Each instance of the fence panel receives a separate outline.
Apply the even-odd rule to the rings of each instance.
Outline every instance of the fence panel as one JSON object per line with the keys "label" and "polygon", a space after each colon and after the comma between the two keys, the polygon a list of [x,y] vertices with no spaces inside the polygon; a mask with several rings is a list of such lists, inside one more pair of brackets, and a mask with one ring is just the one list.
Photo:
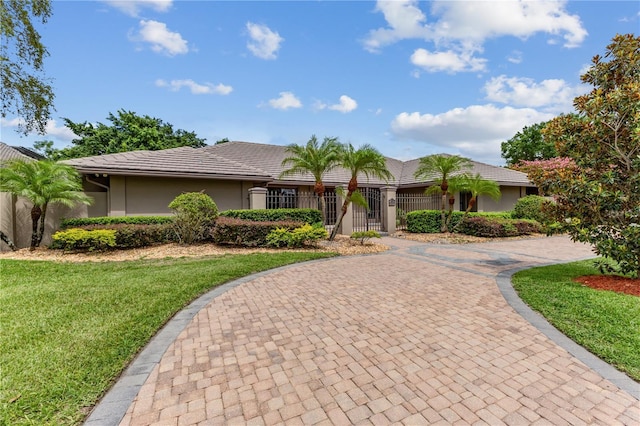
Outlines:
{"label": "fence panel", "polygon": [[360,188],[359,190],[369,205],[369,210],[355,204],[352,206],[353,212],[353,232],[371,230],[382,231],[382,211],[380,190],[377,188]]}
{"label": "fence panel", "polygon": [[[290,208],[308,208],[320,210],[321,206],[319,197],[314,192],[300,192],[294,189],[288,189],[274,188],[268,190],[267,197],[267,209]],[[334,225],[336,221],[336,203],[337,201],[335,192],[329,191],[324,194],[326,206],[326,217],[327,221],[326,225]]]}
{"label": "fence panel", "polygon": [[399,193],[396,196],[396,215],[397,229],[402,230],[406,229],[406,214],[412,211],[421,210],[439,210],[441,207],[442,197],[439,195],[411,194]]}

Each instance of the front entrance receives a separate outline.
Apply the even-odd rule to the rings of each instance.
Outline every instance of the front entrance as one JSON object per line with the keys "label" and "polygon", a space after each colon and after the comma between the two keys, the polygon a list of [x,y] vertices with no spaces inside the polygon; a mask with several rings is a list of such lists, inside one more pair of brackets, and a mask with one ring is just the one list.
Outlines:
{"label": "front entrance", "polygon": [[353,232],[371,230],[382,231],[382,209],[380,188],[360,188],[359,191],[367,201],[369,209],[353,204]]}

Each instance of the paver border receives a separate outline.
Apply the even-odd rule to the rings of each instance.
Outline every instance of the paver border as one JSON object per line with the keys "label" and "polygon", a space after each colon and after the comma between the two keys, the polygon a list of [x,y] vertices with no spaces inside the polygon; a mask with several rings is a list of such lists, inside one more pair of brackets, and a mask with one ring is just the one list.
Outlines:
{"label": "paver border", "polygon": [[[540,314],[532,309],[519,297],[512,284],[512,276],[518,272],[529,269],[560,264],[565,262],[556,263],[552,262],[544,264],[523,266],[499,272],[495,279],[499,289],[507,303],[523,318],[559,346],[593,370],[635,398],[640,400],[640,385],[624,373],[596,356],[580,345],[569,338],[552,325]],[[593,259],[592,256],[581,260]]]}

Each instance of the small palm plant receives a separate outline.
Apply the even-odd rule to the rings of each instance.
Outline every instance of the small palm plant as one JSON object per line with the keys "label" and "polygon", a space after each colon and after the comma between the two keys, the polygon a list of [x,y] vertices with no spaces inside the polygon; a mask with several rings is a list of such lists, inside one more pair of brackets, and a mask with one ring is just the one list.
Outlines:
{"label": "small palm plant", "polygon": [[388,181],[392,176],[386,166],[386,159],[379,151],[367,143],[356,150],[351,143],[342,146],[339,157],[339,165],[349,171],[351,176],[347,188],[347,192],[341,210],[340,215],[333,229],[329,238],[330,242],[334,240],[343,219],[347,212],[349,204],[354,200],[361,204],[366,202],[358,190],[358,175],[363,174],[368,178],[372,176]]}
{"label": "small palm plant", "polygon": [[454,232],[459,227],[474,207],[477,201],[477,197],[481,195],[486,195],[497,201],[501,198],[501,193],[500,188],[497,182],[490,180],[484,179],[479,173],[474,176],[468,175],[462,176],[460,189],[471,194],[471,196],[469,200],[464,214],[460,221],[455,225]]}
{"label": "small palm plant", "polygon": [[440,191],[432,190],[434,192],[438,192],[442,194],[441,216],[441,232],[448,232],[448,224],[446,212],[447,201],[449,194],[454,194],[453,188],[450,189],[450,180],[454,174],[463,170],[471,167],[471,161],[467,158],[456,155],[446,155],[440,154],[438,155],[432,155],[421,158],[417,169],[414,174],[416,179],[433,180],[437,185],[435,188],[439,187]]}
{"label": "small palm plant", "polygon": [[323,176],[338,165],[338,159],[339,143],[337,138],[325,138],[320,144],[314,134],[305,145],[290,144],[285,151],[290,155],[282,161],[282,167],[289,167],[281,172],[279,177],[284,177],[299,174],[309,173],[313,175],[315,181],[314,190],[320,201],[322,218],[323,224],[326,224],[326,205],[324,197],[325,189],[323,181]]}
{"label": "small palm plant", "polygon": [[6,163],[6,167],[0,169],[0,191],[6,192],[28,199],[33,205],[31,209],[32,231],[30,250],[35,250],[40,244],[44,236],[46,215],[48,206],[55,203],[73,207],[76,203],[91,204],[92,199],[82,192],[82,186],[79,174],[73,167],[47,160],[35,161],[13,160]]}

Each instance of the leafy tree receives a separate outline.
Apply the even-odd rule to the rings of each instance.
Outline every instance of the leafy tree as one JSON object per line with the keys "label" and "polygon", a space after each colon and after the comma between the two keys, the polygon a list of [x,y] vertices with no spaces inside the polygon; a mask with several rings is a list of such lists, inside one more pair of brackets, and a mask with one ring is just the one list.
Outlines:
{"label": "leafy tree", "polygon": [[542,131],[547,123],[543,122],[530,126],[526,126],[519,132],[509,140],[501,143],[501,155],[506,161],[508,167],[515,165],[522,161],[529,161],[549,159],[557,156],[555,145],[551,142],[545,139]]}
{"label": "leafy tree", "polygon": [[319,198],[321,205],[321,211],[323,224],[326,224],[326,205],[324,197],[325,189],[323,182],[323,176],[328,172],[338,166],[338,160],[339,144],[337,138],[331,138],[325,137],[322,143],[319,143],[314,134],[305,145],[290,144],[285,151],[290,155],[282,161],[282,167],[289,167],[280,173],[279,177],[291,176],[297,174],[310,173],[314,178],[315,182],[314,187],[314,191]]}
{"label": "leafy tree", "polygon": [[594,88],[590,92],[574,99],[574,105],[578,113],[574,116],[561,116],[549,122],[545,130],[545,138],[555,143],[559,155],[570,158],[577,165],[568,172],[544,174],[530,178],[547,193],[555,196],[556,204],[552,207],[556,217],[574,240],[592,244],[597,254],[617,261],[623,271],[640,276],[640,37],[629,34],[615,36],[608,46],[604,58],[597,54],[592,60],[592,66],[580,79]]}
{"label": "leafy tree", "polygon": [[51,159],[66,159],[100,155],[139,150],[158,150],[188,146],[197,148],[206,146],[205,139],[198,138],[194,132],[188,132],[184,130],[174,130],[172,125],[164,122],[160,119],[147,116],[140,116],[133,112],[123,110],[119,110],[116,115],[109,113],[108,119],[112,125],[100,123],[95,125],[87,122],[81,123],[76,123],[67,118],[64,119],[66,126],[72,130],[79,138],[72,141],[72,146],[59,150],[49,149]]}
{"label": "leafy tree", "polygon": [[53,108],[54,92],[48,81],[43,75],[44,59],[48,55],[48,51],[42,42],[41,38],[32,21],[38,20],[44,24],[51,15],[51,0],[3,0],[0,4],[0,75],[2,87],[0,98],[2,102],[2,110],[1,115],[4,119],[8,114],[16,114],[25,121],[20,127],[20,131],[27,134],[34,130],[41,134],[45,134],[45,129]]}
{"label": "leafy tree", "polygon": [[33,205],[31,210],[32,232],[30,250],[33,250],[40,245],[44,234],[47,209],[50,204],[56,203],[71,207],[77,203],[91,204],[91,198],[82,192],[82,186],[79,174],[75,169],[69,166],[47,160],[33,161],[14,160],[6,163],[6,167],[0,169],[0,190],[28,199]]}
{"label": "leafy tree", "polygon": [[351,176],[347,188],[347,192],[341,210],[340,214],[329,238],[330,242],[334,240],[344,216],[346,215],[349,204],[353,201],[362,202],[364,198],[358,190],[358,175],[363,174],[368,178],[372,176],[385,180],[389,180],[392,176],[386,166],[386,159],[379,151],[367,143],[356,150],[351,143],[341,146],[339,154],[339,165],[350,172]]}
{"label": "leafy tree", "polygon": [[448,223],[446,211],[446,207],[448,195],[455,192],[453,186],[450,191],[450,184],[454,183],[456,187],[455,189],[459,191],[458,183],[455,179],[451,183],[452,175],[463,170],[471,167],[470,159],[456,155],[445,155],[439,154],[437,155],[432,155],[421,158],[417,169],[414,174],[416,179],[433,180],[436,185],[427,189],[427,193],[442,193],[441,216],[441,232],[448,232]]}

